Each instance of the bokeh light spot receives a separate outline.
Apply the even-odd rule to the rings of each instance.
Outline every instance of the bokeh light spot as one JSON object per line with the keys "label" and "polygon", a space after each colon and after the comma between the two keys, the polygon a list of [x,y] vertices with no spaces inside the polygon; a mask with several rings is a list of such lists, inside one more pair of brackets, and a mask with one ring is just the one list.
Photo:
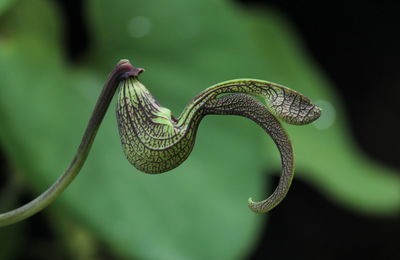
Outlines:
{"label": "bokeh light spot", "polygon": [[322,130],[327,129],[332,126],[335,120],[336,116],[336,111],[333,105],[329,102],[325,100],[320,100],[315,102],[316,105],[322,109],[321,117],[317,120],[313,122],[313,124],[317,129]]}

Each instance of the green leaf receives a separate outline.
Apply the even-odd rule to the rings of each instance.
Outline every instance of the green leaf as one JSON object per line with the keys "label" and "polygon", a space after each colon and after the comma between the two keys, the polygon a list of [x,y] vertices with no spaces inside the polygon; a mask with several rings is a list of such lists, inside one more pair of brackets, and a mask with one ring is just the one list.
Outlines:
{"label": "green leaf", "polygon": [[[229,125],[239,125],[244,119],[235,119],[211,117],[203,122],[198,137],[198,143],[189,160],[177,169],[166,174],[157,176],[146,175],[135,170],[125,159],[121,150],[113,110],[106,117],[87,162],[79,177],[54,206],[63,206],[69,214],[88,226],[97,234],[125,256],[153,259],[229,259],[236,258],[248,251],[256,237],[258,223],[263,221],[247,209],[247,198],[251,195],[262,196],[262,169],[260,161],[263,156],[255,149],[257,137],[263,132],[248,121],[239,128],[231,130]],[[8,75],[1,79],[0,85],[8,87],[0,89],[0,119],[4,124],[0,132],[2,145],[24,173],[26,178],[39,192],[52,183],[67,165],[73,155],[90,113],[106,77],[105,73],[80,72],[65,65],[60,57],[57,45],[50,41],[43,41],[40,33],[24,37],[24,43],[16,36],[1,45],[0,58],[5,66],[1,66],[1,75]],[[157,78],[168,73],[149,72],[142,77],[145,84],[152,85],[147,79]],[[158,93],[162,102],[169,107],[168,98],[174,96],[173,92],[163,96]],[[192,84],[192,96],[203,88]],[[11,44],[13,48],[7,48],[7,44]],[[250,135],[241,137],[244,132]],[[176,81],[180,78],[177,72]],[[230,161],[239,162],[234,165]]]}
{"label": "green leaf", "polygon": [[[205,88],[215,83],[234,78],[258,78],[277,82],[299,91],[315,100],[323,101],[326,113],[321,118],[322,125],[289,127],[288,131],[294,144],[298,172],[306,173],[301,176],[313,183],[334,200],[350,207],[370,213],[391,213],[398,210],[400,197],[398,188],[400,181],[391,171],[368,160],[358,151],[349,134],[340,101],[330,88],[329,83],[306,56],[291,28],[282,16],[272,10],[260,15],[253,11],[244,11],[229,1],[99,1],[89,1],[86,7],[93,46],[87,60],[80,66],[71,66],[65,63],[59,41],[59,23],[57,13],[48,2],[25,0],[13,8],[1,30],[8,36],[0,39],[0,141],[15,167],[21,170],[27,182],[39,193],[51,184],[71,160],[107,74],[119,59],[128,58],[137,66],[147,68],[141,80],[162,104],[178,115],[189,100]],[[279,169],[278,152],[269,139],[258,127],[248,120],[234,117],[208,117],[201,123],[194,152],[185,163],[169,173],[153,176],[138,172],[125,159],[120,147],[114,112],[109,111],[100,129],[87,162],[78,178],[53,206],[90,229],[124,258],[155,259],[235,259],[244,257],[256,241],[262,220],[269,215],[256,215],[247,209],[246,201],[249,196],[262,200],[269,192],[264,190],[265,182],[263,172]]]}
{"label": "green leaf", "polygon": [[[272,71],[278,82],[301,92],[312,98],[323,110],[321,118],[309,126],[302,127],[288,126],[289,135],[293,141],[295,151],[296,167],[299,176],[304,178],[319,188],[331,199],[350,210],[354,210],[362,213],[391,215],[396,214],[400,211],[400,177],[395,170],[374,161],[363,153],[352,138],[343,106],[338,96],[332,89],[332,85],[305,55],[300,43],[290,25],[272,12],[268,12],[261,15],[252,15],[249,19],[253,21],[253,29],[259,42],[265,42],[273,40],[273,45],[280,48],[259,48],[260,54],[263,50],[265,59],[270,64],[274,64]],[[273,21],[264,17],[274,17]]]}
{"label": "green leaf", "polygon": [[[340,100],[334,92],[329,82],[306,55],[294,31],[282,15],[272,9],[265,9],[262,13],[255,10],[241,11],[227,1],[159,1],[155,9],[154,2],[136,3],[122,1],[116,4],[110,2],[92,1],[89,9],[93,22],[93,29],[97,34],[95,53],[111,54],[93,57],[97,64],[108,64],[115,59],[115,53],[123,52],[126,57],[133,57],[138,60],[138,64],[149,64],[149,69],[160,77],[150,79],[148,86],[163,86],[154,90],[157,96],[170,98],[168,105],[178,111],[182,105],[175,109],[174,104],[178,104],[183,100],[189,100],[200,86],[208,86],[216,82],[233,78],[260,78],[283,84],[304,94],[316,101],[326,110],[313,126],[297,127],[289,127],[289,134],[293,141],[296,154],[296,168],[298,173],[305,173],[303,177],[315,184],[329,197],[350,209],[355,209],[370,214],[396,214],[400,209],[400,178],[393,170],[372,161],[358,148],[352,139]],[[144,37],[137,38],[131,33],[135,28],[136,17],[147,20],[150,29]],[[119,15],[111,20],[101,19],[112,9]],[[279,158],[274,158],[273,163],[278,166]],[[266,155],[274,148],[267,146]],[[178,6],[181,8],[168,8],[172,6]]]}
{"label": "green leaf", "polygon": [[11,5],[14,1],[15,0],[0,0],[0,15],[4,13]]}

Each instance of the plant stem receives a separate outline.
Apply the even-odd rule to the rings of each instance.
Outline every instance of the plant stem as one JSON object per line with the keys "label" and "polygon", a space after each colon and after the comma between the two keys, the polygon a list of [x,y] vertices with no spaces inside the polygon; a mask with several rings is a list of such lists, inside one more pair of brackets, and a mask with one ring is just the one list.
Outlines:
{"label": "plant stem", "polygon": [[80,171],[85,162],[92,145],[98,129],[102,121],[116,90],[121,77],[127,72],[137,69],[132,66],[128,60],[120,60],[113,71],[109,74],[108,79],[99,97],[86,129],[74,158],[65,172],[57,179],[55,183],[44,192],[36,198],[28,203],[20,207],[2,214],[0,214],[0,226],[6,226],[21,221],[35,214],[46,207],[58,197],[68,186]]}

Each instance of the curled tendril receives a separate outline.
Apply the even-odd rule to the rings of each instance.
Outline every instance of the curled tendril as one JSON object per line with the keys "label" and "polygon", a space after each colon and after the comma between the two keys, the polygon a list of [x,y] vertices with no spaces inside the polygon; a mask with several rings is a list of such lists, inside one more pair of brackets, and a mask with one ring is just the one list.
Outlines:
{"label": "curled tendril", "polygon": [[[79,172],[86,159],[98,129],[108,107],[117,88],[119,89],[116,113],[121,142],[126,157],[137,169],[146,173],[155,174],[166,172],[178,166],[187,159],[194,146],[198,126],[203,117],[207,115],[237,115],[251,119],[263,128],[271,137],[277,146],[281,156],[282,172],[278,186],[268,198],[260,202],[253,202],[250,198],[248,203],[250,208],[257,213],[263,213],[270,210],[280,203],[287,193],[293,178],[294,171],[293,152],[291,143],[285,131],[282,127],[277,118],[291,124],[301,125],[310,123],[320,117],[320,110],[306,97],[297,92],[280,85],[266,81],[250,79],[241,79],[228,81],[217,84],[208,88],[195,97],[185,108],[181,115],[177,119],[173,116],[170,110],[161,106],[138,79],[138,75],[145,70],[133,67],[128,60],[121,60],[110,74],[97,102],[79,147],[74,158],[67,169],[56,181],[52,186],[34,200],[18,208],[0,215],[0,226],[9,225],[29,217],[46,207],[61,194]],[[265,101],[265,106],[252,96],[262,97]]]}

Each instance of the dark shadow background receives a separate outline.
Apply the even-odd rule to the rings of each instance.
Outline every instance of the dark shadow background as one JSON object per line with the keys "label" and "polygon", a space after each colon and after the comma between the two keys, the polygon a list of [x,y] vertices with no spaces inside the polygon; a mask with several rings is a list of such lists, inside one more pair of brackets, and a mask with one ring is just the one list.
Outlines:
{"label": "dark shadow background", "polygon": [[[246,7],[269,5],[275,6],[289,18],[299,33],[308,51],[333,83],[345,106],[354,138],[363,151],[373,159],[399,169],[400,165],[398,148],[400,144],[399,104],[400,84],[399,60],[400,56],[400,2],[390,1],[365,1],[361,4],[357,1],[284,1],[274,0],[270,1],[240,0]],[[321,259],[321,254],[326,259],[400,259],[400,212],[395,218],[373,218],[354,214],[333,204],[307,184],[296,179],[288,197],[279,208],[270,213],[270,218],[262,239],[249,259]]]}
{"label": "dark shadow background", "polygon": [[[308,2],[291,0],[281,1],[241,0],[237,2],[244,8],[259,7],[273,5],[288,17],[301,37],[307,50],[334,84],[344,103],[353,135],[358,144],[371,158],[396,168],[400,170],[400,162],[397,150],[400,145],[399,103],[400,85],[399,59],[400,55],[400,38],[399,34],[400,22],[400,2],[363,1],[362,5],[349,2],[330,1]],[[321,259],[321,254],[326,259],[400,259],[400,214],[392,218],[380,218],[357,215],[331,203],[313,188],[297,178],[288,196],[279,207],[269,213],[268,225],[248,259]],[[79,62],[92,45],[83,16],[83,0],[55,0],[64,17],[65,35],[64,33],[65,51],[71,63]],[[60,245],[55,242],[57,236],[49,227],[48,215],[42,213],[25,224],[30,236],[23,241],[19,259],[49,259],[68,255]],[[98,255],[103,259],[118,259],[101,246],[102,250]],[[41,252],[40,247],[45,244],[52,245],[54,252]],[[6,159],[0,152],[1,172],[7,168]],[[21,201],[25,201],[31,194],[25,194]]]}

